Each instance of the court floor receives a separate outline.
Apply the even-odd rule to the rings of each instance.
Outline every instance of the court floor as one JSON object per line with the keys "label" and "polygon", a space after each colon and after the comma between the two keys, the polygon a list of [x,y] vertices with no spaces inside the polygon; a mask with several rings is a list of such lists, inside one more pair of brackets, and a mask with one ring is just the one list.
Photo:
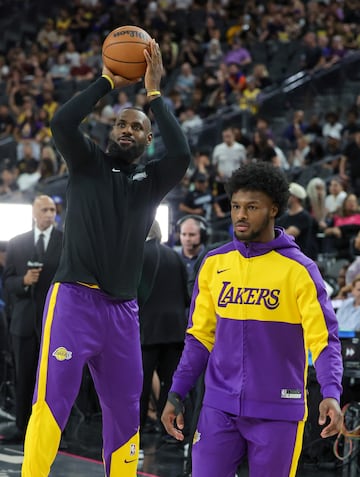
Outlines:
{"label": "court floor", "polygon": [[[98,415],[85,418],[76,412],[70,419],[64,435],[64,441],[51,470],[50,477],[103,477],[104,473],[101,461],[101,419]],[[165,442],[158,432],[150,432],[143,435],[142,442],[144,458],[139,461],[138,472],[138,477],[185,477],[186,473],[186,448],[182,445]],[[352,457],[352,463],[345,466],[333,456],[331,441],[326,442],[320,440],[306,444],[296,477],[360,477],[359,457],[358,453]],[[0,477],[20,477],[20,472],[23,455],[23,449],[21,444],[6,445],[0,442]],[[13,422],[0,417],[0,436],[5,434],[8,429],[13,426]],[[238,477],[247,477],[249,473],[245,464],[239,471]]]}

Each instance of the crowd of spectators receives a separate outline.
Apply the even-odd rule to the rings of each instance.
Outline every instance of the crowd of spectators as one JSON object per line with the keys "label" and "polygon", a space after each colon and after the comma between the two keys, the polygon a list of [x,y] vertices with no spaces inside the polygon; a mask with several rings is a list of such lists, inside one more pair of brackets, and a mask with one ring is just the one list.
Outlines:
{"label": "crowd of spectators", "polygon": [[[63,102],[98,76],[102,69],[101,46],[106,35],[115,27],[127,24],[140,25],[159,41],[164,61],[163,93],[188,136],[195,159],[179,189],[169,196],[174,221],[189,210],[200,210],[195,204],[183,206],[200,186],[211,200],[205,216],[210,222],[223,219],[227,211],[223,203],[224,170],[229,169],[229,163],[237,164],[245,160],[266,160],[287,171],[291,177],[306,186],[308,166],[323,160],[320,176],[326,179],[339,175],[345,189],[354,187],[358,178],[348,174],[360,145],[352,140],[359,123],[360,91],[354,93],[354,101],[346,111],[334,111],[331,104],[321,117],[303,109],[294,111],[287,127],[279,133],[273,131],[271,119],[261,116],[261,98],[264,93],[284,78],[270,67],[286,45],[296,42],[297,48],[297,70],[315,71],[329,69],[355,52],[360,45],[360,12],[356,1],[302,1],[298,0],[259,2],[254,0],[240,1],[223,0],[218,2],[198,0],[128,1],[71,0],[63,2],[39,3],[36,12],[30,2],[12,5],[13,17],[19,21],[17,36],[5,36],[0,57],[0,201],[32,201],[35,194],[40,191],[56,195],[59,202],[65,201],[66,167],[53,145],[49,123],[55,111]],[[83,126],[85,131],[105,147],[108,130],[114,118],[122,108],[133,105],[147,110],[146,93],[140,84],[127,90],[108,95],[107,101],[101,101]],[[221,124],[221,113],[227,108],[246,113],[251,119],[247,131],[235,124]],[[221,127],[220,134],[212,136],[208,142],[200,139],[207,119],[215,114]],[[223,137],[226,133],[234,135],[235,147],[231,146],[232,156],[226,165],[217,151],[224,147]],[[206,180],[196,180],[197,156],[207,157],[207,166],[200,171]],[[34,15],[39,19],[36,28],[24,28],[34,23]],[[147,155],[151,158],[156,151],[150,148]],[[282,73],[288,65],[283,64]]]}

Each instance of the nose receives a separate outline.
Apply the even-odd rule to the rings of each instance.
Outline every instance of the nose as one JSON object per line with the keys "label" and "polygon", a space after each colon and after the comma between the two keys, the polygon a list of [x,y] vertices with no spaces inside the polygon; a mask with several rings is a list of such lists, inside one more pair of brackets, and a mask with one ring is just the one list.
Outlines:
{"label": "nose", "polygon": [[238,219],[243,219],[247,218],[247,209],[244,207],[239,207],[237,210],[237,214],[236,214]]}

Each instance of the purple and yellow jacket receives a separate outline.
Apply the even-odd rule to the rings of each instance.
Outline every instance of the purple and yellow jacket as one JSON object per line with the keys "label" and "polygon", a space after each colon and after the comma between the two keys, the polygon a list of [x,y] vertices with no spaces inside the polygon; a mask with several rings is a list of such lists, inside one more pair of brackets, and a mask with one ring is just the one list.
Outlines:
{"label": "purple and yellow jacket", "polygon": [[322,278],[316,264],[302,253],[292,238],[276,227],[276,237],[268,243],[243,243],[236,239],[208,253],[203,261],[194,286],[185,346],[181,360],[173,378],[172,391],[177,393],[183,398],[193,386],[201,373],[205,371],[205,387],[204,404],[232,414],[251,417],[296,421],[305,420],[307,416],[306,389],[309,349],[311,354],[323,398],[334,398],[339,400],[342,389],[341,382],[343,369],[336,315],[328,298]]}

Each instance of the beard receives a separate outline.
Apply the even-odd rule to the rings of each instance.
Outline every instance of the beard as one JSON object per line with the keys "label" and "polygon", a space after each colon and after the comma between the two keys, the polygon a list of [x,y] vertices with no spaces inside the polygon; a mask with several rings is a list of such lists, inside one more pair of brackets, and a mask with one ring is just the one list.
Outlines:
{"label": "beard", "polygon": [[110,156],[116,160],[120,160],[129,164],[130,164],[136,161],[136,159],[139,159],[144,152],[145,148],[145,144],[134,143],[128,147],[124,148],[122,146],[112,139],[109,139],[108,148],[108,152]]}
{"label": "beard", "polygon": [[235,235],[238,240],[245,242],[255,242],[259,241],[259,237],[262,242],[261,238],[266,231],[269,227],[270,222],[270,218],[269,217],[265,217],[262,223],[255,229],[249,230],[248,232],[240,233],[235,231]]}

